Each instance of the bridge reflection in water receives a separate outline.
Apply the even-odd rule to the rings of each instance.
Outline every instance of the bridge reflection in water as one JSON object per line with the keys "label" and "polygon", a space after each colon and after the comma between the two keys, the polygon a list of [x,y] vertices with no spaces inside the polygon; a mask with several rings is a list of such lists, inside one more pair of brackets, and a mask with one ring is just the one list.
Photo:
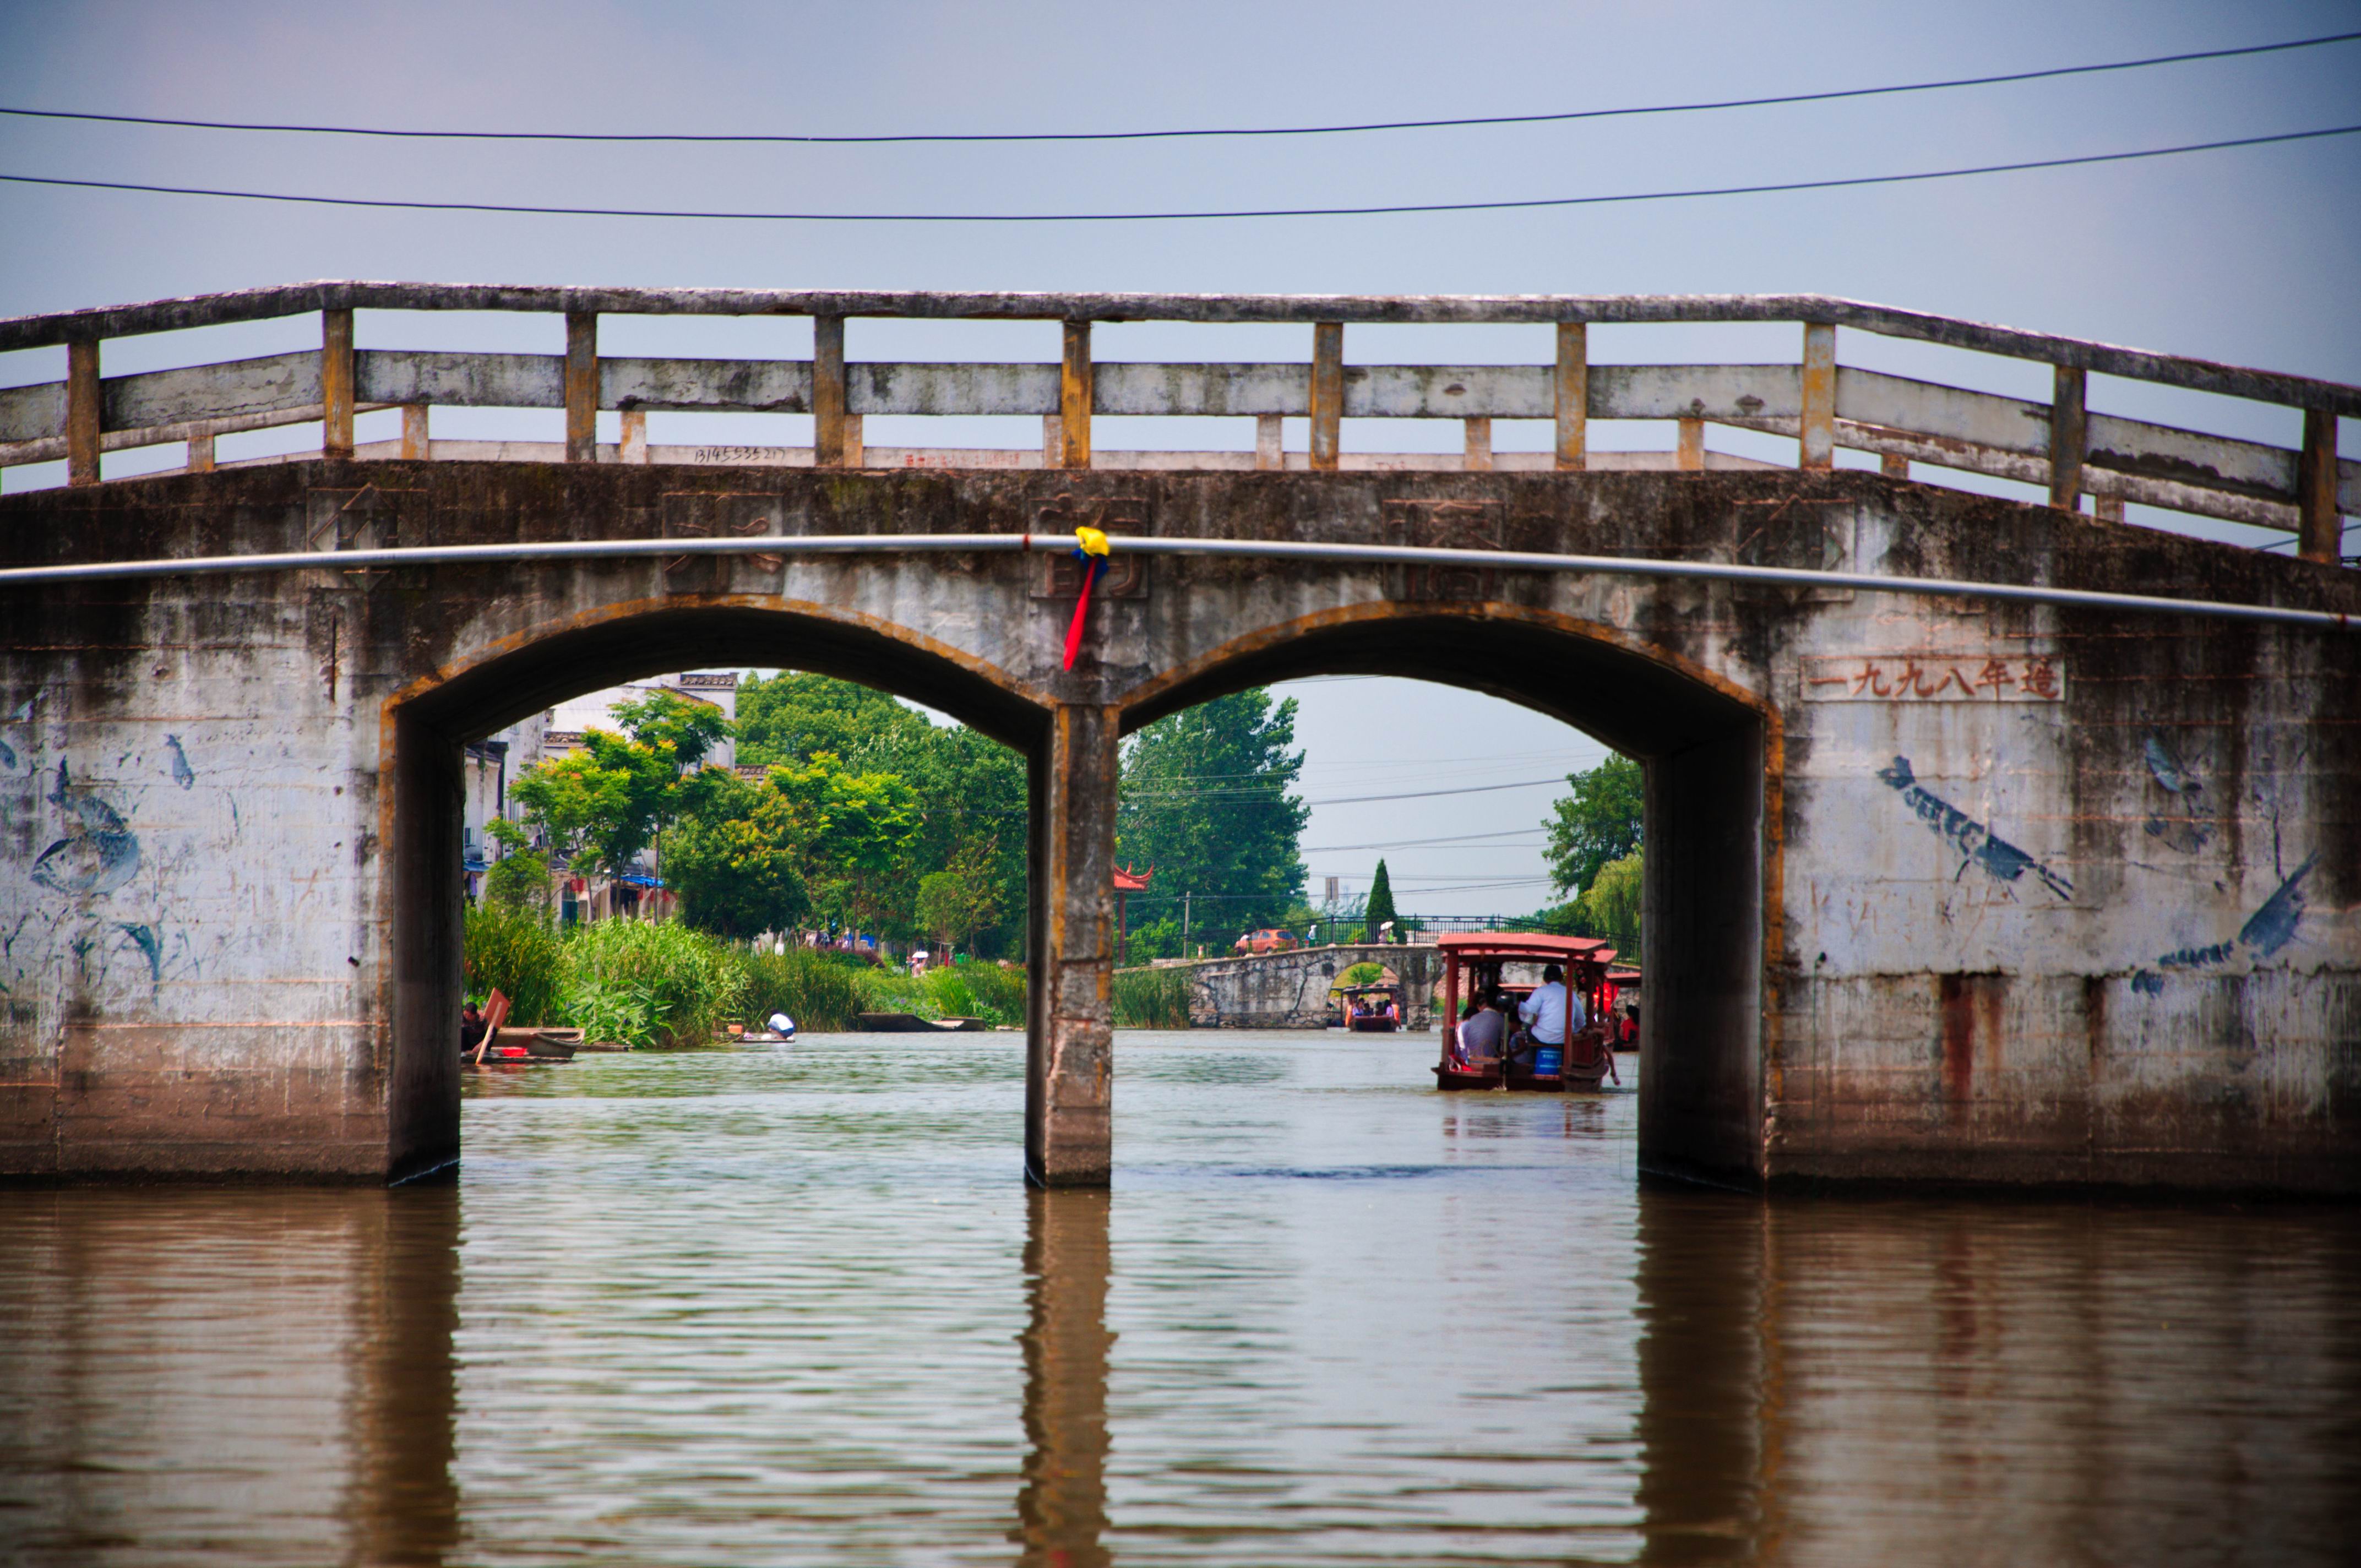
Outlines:
{"label": "bridge reflection in water", "polygon": [[[2361,1461],[2345,1437],[2361,1385],[2361,1216],[2339,1210],[1763,1198],[1631,1187],[1631,1099],[1440,1098],[1409,1085],[1431,1040],[1126,1036],[1135,1089],[1116,1191],[1022,1191],[1000,1173],[1022,1070],[1005,1036],[959,1043],[925,1084],[873,1042],[822,1042],[811,1061],[747,1054],[598,1063],[491,1087],[471,1103],[465,1185],[410,1190],[74,1190],[9,1195],[0,1223],[0,1559],[28,1563],[540,1562],[559,1554],[646,1563],[817,1563],[917,1557],[1046,1563],[1421,1560],[2334,1562],[2361,1516]],[[879,1065],[848,1092],[828,1080],[867,1056]]]}

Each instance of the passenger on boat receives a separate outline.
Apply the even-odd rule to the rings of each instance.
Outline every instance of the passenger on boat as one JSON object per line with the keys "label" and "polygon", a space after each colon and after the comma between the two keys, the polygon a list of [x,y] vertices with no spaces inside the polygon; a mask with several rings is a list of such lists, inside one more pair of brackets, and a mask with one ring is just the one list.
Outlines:
{"label": "passenger on boat", "polygon": [[1506,1029],[1506,1020],[1499,1010],[1499,1000],[1496,992],[1468,999],[1455,1035],[1456,1049],[1468,1065],[1474,1066],[1499,1057]]}
{"label": "passenger on boat", "polygon": [[1582,1000],[1565,987],[1563,968],[1553,962],[1543,970],[1543,981],[1519,1008],[1519,1017],[1528,1025],[1532,1042],[1538,1045],[1563,1047],[1572,1032],[1578,1031],[1587,1022]]}
{"label": "passenger on boat", "polygon": [[472,1001],[465,1004],[462,1014],[460,1048],[463,1054],[473,1051],[482,1040],[486,1032],[486,1022],[480,1008]]}

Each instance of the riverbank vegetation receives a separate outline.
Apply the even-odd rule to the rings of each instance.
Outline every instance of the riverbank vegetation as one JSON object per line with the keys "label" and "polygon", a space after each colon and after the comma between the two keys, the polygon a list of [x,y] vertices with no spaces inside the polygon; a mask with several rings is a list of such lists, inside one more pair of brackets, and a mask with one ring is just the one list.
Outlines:
{"label": "riverbank vegetation", "polygon": [[784,953],[732,942],[681,924],[614,919],[559,931],[534,910],[490,905],[467,911],[465,940],[465,989],[469,999],[481,1003],[494,988],[510,996],[516,1022],[582,1028],[588,1037],[646,1049],[694,1046],[717,1038],[730,1023],[759,1029],[773,1013],[785,1013],[805,1032],[851,1030],[863,1012],[911,1013],[925,1018],[975,1017],[994,1025],[1022,1026],[1027,1011],[1024,970],[994,962],[950,963],[918,976],[824,950],[790,947]]}

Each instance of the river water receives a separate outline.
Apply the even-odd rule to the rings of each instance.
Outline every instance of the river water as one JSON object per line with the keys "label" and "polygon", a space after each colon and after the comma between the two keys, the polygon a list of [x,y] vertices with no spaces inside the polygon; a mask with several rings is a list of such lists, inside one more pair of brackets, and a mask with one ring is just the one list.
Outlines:
{"label": "river water", "polygon": [[100,1189],[0,1192],[0,1561],[27,1563],[2352,1563],[2361,1543],[2361,1214],[2322,1208],[1752,1197],[1638,1184],[1631,1085],[1598,1099],[1434,1093],[1432,1036],[1126,1033],[1120,1036],[1114,1192],[1033,1193],[1020,1183],[1022,1037],[819,1036],[791,1047],[620,1057],[484,1075],[467,1088],[463,1179],[429,1190]]}

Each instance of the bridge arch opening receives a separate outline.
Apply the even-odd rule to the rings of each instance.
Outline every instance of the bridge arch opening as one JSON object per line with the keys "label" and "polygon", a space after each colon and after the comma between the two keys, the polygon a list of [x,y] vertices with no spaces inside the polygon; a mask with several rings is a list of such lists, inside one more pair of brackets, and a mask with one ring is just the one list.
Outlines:
{"label": "bridge arch opening", "polygon": [[1305,618],[1215,648],[1133,694],[1121,720],[1126,733],[1226,694],[1312,676],[1354,674],[1408,678],[1483,693],[1558,720],[1641,762],[1644,781],[1642,954],[1646,1002],[1642,1011],[1641,1168],[1647,1173],[1751,1186],[1763,1179],[1765,1042],[1771,1027],[1764,977],[1777,959],[1779,726],[1776,712],[1680,662],[1631,630],[1497,605],[1394,604]]}
{"label": "bridge arch opening", "polygon": [[[1036,969],[1040,961],[1042,820],[1052,713],[1002,673],[939,649],[917,633],[773,601],[723,604],[622,604],[589,619],[520,637],[467,665],[401,692],[382,710],[386,755],[379,830],[387,851],[392,1037],[386,1088],[392,1175],[401,1180],[452,1166],[459,1153],[459,1061],[454,1047],[464,992],[463,751],[466,744],[579,696],[686,669],[767,667],[815,673],[857,683],[939,710],[1027,759],[1028,778],[1027,954]],[[1028,1005],[1038,1011],[1045,988],[1036,973],[1027,987]]]}

